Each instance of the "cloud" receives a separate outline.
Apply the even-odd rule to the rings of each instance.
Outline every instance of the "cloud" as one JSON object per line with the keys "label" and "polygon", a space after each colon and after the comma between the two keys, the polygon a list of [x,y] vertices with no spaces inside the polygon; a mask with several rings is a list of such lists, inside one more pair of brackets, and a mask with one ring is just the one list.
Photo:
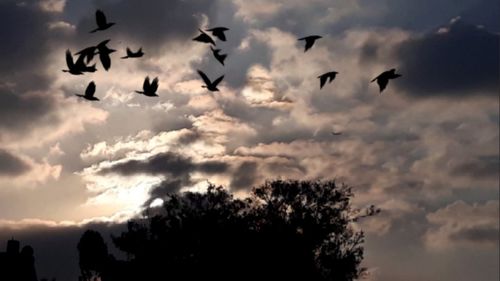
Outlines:
{"label": "cloud", "polygon": [[[95,2],[95,9],[100,9],[105,13],[108,21],[118,23],[109,30],[114,38],[119,38],[133,42],[145,46],[145,52],[149,55],[154,54],[158,55],[161,48],[164,43],[177,47],[174,43],[188,40],[196,33],[202,22],[202,15],[208,13],[215,12],[215,5],[216,1],[207,1],[193,0],[183,1],[179,0],[169,1],[153,0],[143,4],[133,0],[124,0],[122,1],[107,1],[100,3]],[[80,21],[77,27],[77,33],[79,37],[87,36],[89,31],[93,29],[95,25],[95,11],[89,11],[87,17]]]}
{"label": "cloud", "polygon": [[3,149],[0,149],[0,176],[18,176],[30,170],[31,167],[24,161],[20,158]]}
{"label": "cloud", "polygon": [[497,96],[500,82],[500,73],[498,68],[500,41],[500,35],[489,32],[485,29],[466,23],[461,20],[455,20],[439,32],[426,33],[422,36],[411,38],[397,46],[396,55],[400,61],[400,65],[398,69],[403,75],[398,83],[409,95],[417,97],[443,96],[454,97],[484,95]]}
{"label": "cloud", "polygon": [[425,233],[424,240],[427,246],[431,249],[437,250],[460,246],[469,246],[473,247],[482,246],[498,245],[499,221],[498,223],[499,201],[489,201],[483,204],[474,204],[470,205],[462,201],[457,201],[428,215],[427,219],[433,226]]}
{"label": "cloud", "polygon": [[258,178],[257,169],[257,162],[246,161],[241,163],[234,173],[231,181],[230,188],[237,191],[238,190],[245,189],[249,190],[251,188]]}

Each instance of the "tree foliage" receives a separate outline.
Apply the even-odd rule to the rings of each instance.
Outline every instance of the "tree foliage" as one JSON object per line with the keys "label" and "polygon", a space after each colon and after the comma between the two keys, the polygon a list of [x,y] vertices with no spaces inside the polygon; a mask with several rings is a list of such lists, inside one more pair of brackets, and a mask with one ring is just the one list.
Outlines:
{"label": "tree foliage", "polygon": [[352,222],[359,218],[374,215],[378,211],[373,206],[365,210],[353,209],[350,202],[353,194],[349,187],[337,184],[333,181],[289,181],[275,180],[253,189],[250,196],[245,199],[237,199],[221,187],[210,186],[206,193],[195,193],[171,194],[164,198],[163,208],[148,210],[143,218],[129,221],[127,231],[112,239],[117,248],[127,253],[128,261],[113,261],[102,276],[102,281],[115,280],[319,280],[354,280],[364,271],[360,266],[363,256],[363,232],[354,230]]}

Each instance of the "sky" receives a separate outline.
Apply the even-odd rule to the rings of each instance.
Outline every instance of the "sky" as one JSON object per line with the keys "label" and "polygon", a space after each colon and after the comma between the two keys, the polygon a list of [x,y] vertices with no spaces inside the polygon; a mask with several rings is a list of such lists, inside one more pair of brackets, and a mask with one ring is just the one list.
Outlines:
{"label": "sky", "polygon": [[[121,223],[139,213],[143,207],[160,202],[156,199],[170,192],[203,191],[208,183],[221,184],[240,197],[267,179],[334,179],[354,187],[356,206],[377,205],[383,212],[359,225],[367,234],[364,265],[370,270],[367,280],[404,281],[431,280],[499,280],[499,82],[500,2],[492,0],[444,0],[424,1],[402,0],[212,0],[91,0],[0,0],[0,54],[0,216],[0,252],[10,236],[34,247],[38,276],[74,281],[78,272],[76,244],[83,230],[92,226],[108,236],[123,229]],[[76,76],[64,73],[66,49],[75,52],[110,38],[112,65],[108,72],[98,63],[98,72]],[[214,59],[208,45],[191,41],[202,27],[228,26],[227,41],[216,43],[228,56],[224,67]],[[371,79],[392,67],[403,76],[391,81],[382,95]],[[151,98],[136,94],[146,76],[159,78],[158,98]],[[207,92],[195,70],[202,70],[212,79],[225,75],[219,92]],[[116,25],[105,31],[89,33],[95,26],[95,10],[101,9]],[[98,102],[90,102],[74,96],[83,92],[90,81],[96,81]],[[339,72],[334,81],[320,90],[317,75],[331,71]],[[323,36],[307,53],[298,38],[315,34]],[[144,58],[121,60],[126,47],[144,49]]]}

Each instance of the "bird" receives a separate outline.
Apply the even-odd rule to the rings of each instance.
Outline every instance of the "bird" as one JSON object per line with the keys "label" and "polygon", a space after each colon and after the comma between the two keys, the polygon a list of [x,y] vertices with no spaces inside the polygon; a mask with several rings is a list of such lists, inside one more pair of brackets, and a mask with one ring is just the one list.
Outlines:
{"label": "bird", "polygon": [[88,100],[95,101],[99,101],[99,99],[94,96],[96,90],[96,86],[93,80],[88,85],[85,91],[85,95],[77,94],[74,95],[84,98]]}
{"label": "bird", "polygon": [[316,35],[306,36],[308,37],[299,38],[298,41],[299,41],[305,40],[306,43],[304,52],[306,52],[314,45],[315,41],[321,38],[322,38],[322,36]]}
{"label": "bird", "polygon": [[336,136],[342,135],[342,132],[336,132],[334,131],[330,133],[333,135]]}
{"label": "bird", "polygon": [[87,59],[86,60],[87,65],[94,57],[97,53],[97,49],[95,46],[91,46],[84,49],[83,49],[76,53],[74,54],[77,55],[83,56]]}
{"label": "bird", "polygon": [[[69,70],[61,70],[64,72],[69,72],[70,74],[77,75],[82,75],[83,73],[81,65],[81,63],[77,64],[74,63],[72,55],[69,49],[66,52],[66,61],[68,69]],[[83,58],[82,61],[83,63]]]}
{"label": "bird", "polygon": [[107,22],[105,14],[100,10],[97,10],[95,14],[97,26],[98,26],[97,28],[91,31],[89,32],[91,33],[95,33],[93,32],[105,30],[114,25],[116,23],[111,22]]}
{"label": "bird", "polygon": [[138,48],[140,49],[136,52],[135,53],[133,52],[127,47],[126,50],[127,55],[123,57],[121,57],[122,59],[133,58],[138,58],[143,56],[144,54],[142,50],[142,48]]}
{"label": "bird", "polygon": [[226,59],[227,55],[228,54],[220,54],[221,50],[222,49],[214,49],[211,45],[210,47],[211,49],[215,58],[223,65],[224,65],[224,60]]}
{"label": "bird", "polygon": [[200,29],[198,30],[202,33],[201,34],[194,38],[192,40],[200,42],[205,43],[213,44],[214,46],[216,45],[213,39],[207,34]]}
{"label": "bird", "polygon": [[390,79],[395,79],[402,76],[402,75],[394,73],[396,72],[396,69],[392,68],[394,69],[391,69],[382,73],[370,81],[373,82],[376,80],[378,85],[379,85],[380,90],[380,94],[386,88],[388,83]]}
{"label": "bird", "polygon": [[158,96],[156,93],[157,89],[158,89],[159,83],[158,77],[155,78],[151,84],[150,82],[150,78],[148,77],[146,77],[143,84],[143,91],[136,91],[136,93],[143,94],[143,95],[151,97]]}
{"label": "bird", "polygon": [[326,83],[327,81],[327,79],[330,84],[335,78],[337,76],[335,75],[339,73],[335,71],[331,71],[333,72],[328,72],[316,77],[320,79],[320,88],[321,90]]}
{"label": "bird", "polygon": [[198,73],[206,84],[201,87],[206,88],[210,91],[219,91],[219,89],[217,87],[218,84],[223,80],[224,76],[224,75],[221,76],[212,82],[210,80],[207,76],[206,74],[199,70],[198,69]]}
{"label": "bird", "polygon": [[96,46],[99,56],[101,63],[106,71],[108,71],[111,65],[111,61],[110,54],[116,51],[116,50],[108,48],[106,45],[110,40],[109,39],[103,41]]}
{"label": "bird", "polygon": [[229,30],[229,28],[223,27],[215,27],[213,28],[205,30],[211,32],[213,36],[217,37],[218,39],[222,41],[226,41],[226,38],[224,32],[228,30]]}

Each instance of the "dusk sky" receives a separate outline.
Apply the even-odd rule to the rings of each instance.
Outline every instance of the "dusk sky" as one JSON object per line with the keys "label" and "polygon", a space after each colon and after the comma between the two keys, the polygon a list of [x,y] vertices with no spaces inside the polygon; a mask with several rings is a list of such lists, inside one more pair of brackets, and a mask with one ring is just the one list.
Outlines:
{"label": "dusk sky", "polygon": [[[494,281],[499,279],[499,168],[500,2],[496,0],[445,0],[425,1],[403,0],[107,0],[0,0],[0,217],[0,253],[11,236],[34,246],[38,277],[56,277],[61,281],[77,280],[78,266],[76,243],[88,223],[107,233],[148,206],[161,203],[158,198],[170,192],[203,191],[209,182],[224,186],[242,198],[251,188],[269,179],[334,179],[354,187],[356,207],[375,205],[383,212],[358,224],[366,233],[364,266],[370,270],[366,280],[389,281]],[[110,38],[112,67],[106,72],[97,60],[97,72],[78,76],[66,73],[65,51],[75,52]],[[202,27],[227,26],[227,42],[215,42],[228,56],[224,67],[215,60],[208,45],[192,41]],[[395,67],[402,77],[391,81],[383,94],[371,80],[382,72]],[[158,98],[136,94],[146,76],[159,78]],[[206,91],[196,69],[204,71],[212,79],[226,75],[217,92]],[[107,30],[89,34],[95,27],[95,10],[102,9],[110,21],[117,23]],[[90,81],[96,82],[97,103],[78,98]],[[333,82],[320,89],[317,76],[330,71],[340,72]],[[315,34],[323,36],[306,54],[301,37]],[[126,47],[146,52],[143,58],[122,60]]]}

